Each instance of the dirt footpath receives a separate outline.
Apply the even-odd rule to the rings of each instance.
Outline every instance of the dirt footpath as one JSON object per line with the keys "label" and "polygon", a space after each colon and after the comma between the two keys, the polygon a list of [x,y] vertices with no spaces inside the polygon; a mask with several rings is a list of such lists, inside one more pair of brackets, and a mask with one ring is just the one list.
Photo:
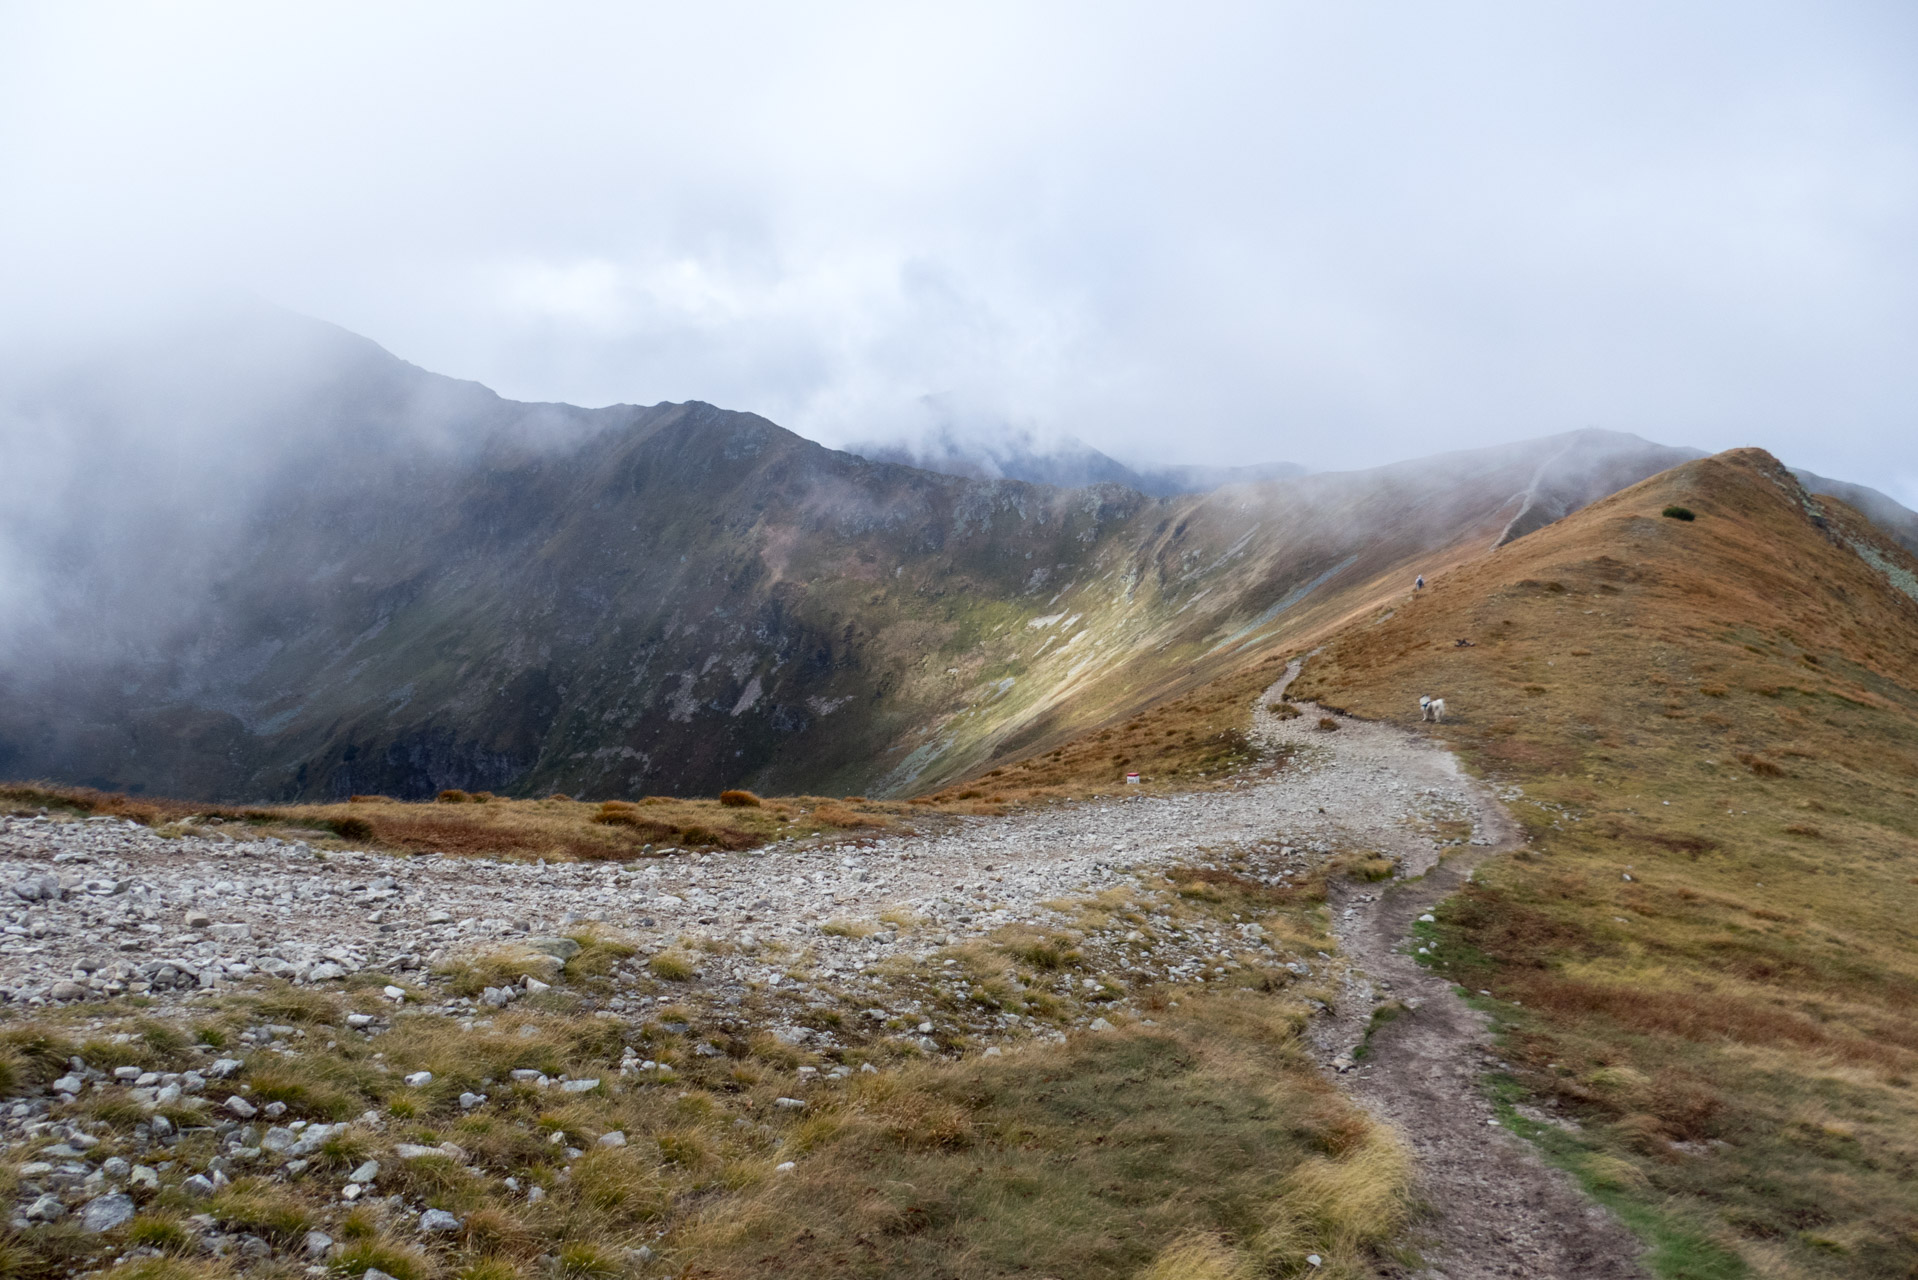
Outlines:
{"label": "dirt footpath", "polygon": [[[1402,877],[1373,890],[1335,879],[1328,903],[1349,969],[1345,997],[1313,1033],[1329,1069],[1358,1101],[1404,1136],[1416,1158],[1420,1193],[1430,1210],[1412,1234],[1426,1267],[1412,1274],[1430,1280],[1622,1280],[1646,1276],[1637,1239],[1605,1209],[1586,1198],[1566,1175],[1544,1164],[1530,1144],[1499,1126],[1478,1082],[1494,1057],[1487,1021],[1410,955],[1416,918],[1459,889],[1480,860],[1522,847],[1522,831],[1489,788],[1461,772],[1455,756],[1410,729],[1345,719],[1335,733],[1317,729],[1321,709],[1301,702],[1301,717],[1281,721],[1267,711],[1296,673],[1296,666],[1261,699],[1254,732],[1270,746],[1304,745],[1324,759],[1321,769],[1353,779],[1335,812],[1347,845],[1371,846],[1399,857]],[[1471,841],[1441,859],[1438,845],[1403,823],[1380,788],[1443,793],[1471,822]],[[1374,1032],[1364,1060],[1351,1060],[1378,1005],[1395,997],[1410,1010]]]}

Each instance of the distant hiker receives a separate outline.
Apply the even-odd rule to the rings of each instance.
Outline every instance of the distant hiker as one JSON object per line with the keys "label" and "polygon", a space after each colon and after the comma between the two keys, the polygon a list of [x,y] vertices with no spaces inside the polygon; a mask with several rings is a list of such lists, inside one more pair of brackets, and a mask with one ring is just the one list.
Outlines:
{"label": "distant hiker", "polygon": [[1443,698],[1432,698],[1428,696],[1421,696],[1419,700],[1422,721],[1442,722],[1444,718],[1445,704]]}
{"label": "distant hiker", "polygon": [[1425,580],[1421,574],[1416,577],[1415,582],[1415,590],[1422,591],[1425,584]]}

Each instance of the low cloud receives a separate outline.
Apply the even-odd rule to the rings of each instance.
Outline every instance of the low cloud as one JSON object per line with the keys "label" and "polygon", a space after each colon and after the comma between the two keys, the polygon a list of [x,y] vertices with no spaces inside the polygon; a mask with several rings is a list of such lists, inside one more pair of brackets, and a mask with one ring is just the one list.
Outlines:
{"label": "low cloud", "polygon": [[700,8],[696,13],[430,5],[329,10],[12,8],[0,20],[0,337],[40,333],[207,291],[241,291],[344,324],[418,363],[526,399],[597,403],[697,399],[753,410],[835,445],[918,430],[929,397],[1039,435],[1069,434],[1124,458],[1216,463],[1285,458],[1328,469],[1594,424],[1712,449],[1755,442],[1821,472],[1881,484],[1918,503],[1916,262],[1908,230],[1918,212],[1918,17],[1891,5],[1739,10],[1704,4],[1488,5],[1418,11],[1278,3],[1174,11],[1124,6]]}

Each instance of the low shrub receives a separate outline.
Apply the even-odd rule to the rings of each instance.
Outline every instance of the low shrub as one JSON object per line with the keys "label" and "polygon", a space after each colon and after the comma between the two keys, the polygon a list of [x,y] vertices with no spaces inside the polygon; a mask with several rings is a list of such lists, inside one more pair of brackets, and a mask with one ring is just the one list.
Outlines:
{"label": "low shrub", "polygon": [[1664,508],[1660,515],[1686,522],[1694,521],[1697,517],[1693,511],[1683,506],[1673,505]]}
{"label": "low shrub", "polygon": [[1785,770],[1774,762],[1753,753],[1738,753],[1736,758],[1750,770],[1754,775],[1762,777],[1785,777]]}
{"label": "low shrub", "polygon": [[225,1227],[251,1232],[283,1245],[299,1240],[314,1225],[309,1207],[282,1189],[262,1180],[247,1178],[236,1182],[219,1194],[208,1207],[212,1213]]}
{"label": "low shrub", "polygon": [[697,971],[696,959],[686,953],[669,951],[659,953],[651,958],[648,966],[653,975],[665,981],[684,981],[693,977]]}
{"label": "low shrub", "polygon": [[135,1218],[128,1228],[127,1243],[135,1248],[148,1248],[171,1254],[180,1254],[190,1251],[198,1244],[197,1236],[186,1228],[178,1219],[168,1216],[150,1216],[144,1214]]}
{"label": "low shrub", "polygon": [[748,790],[730,789],[721,792],[718,798],[722,805],[739,808],[761,808],[762,802],[758,796]]}
{"label": "low shrub", "polygon": [[375,830],[371,822],[355,815],[328,820],[324,825],[342,839],[355,842],[365,842],[374,839]]}
{"label": "low shrub", "polygon": [[1325,731],[1335,731],[1339,729],[1340,725],[1336,718],[1328,716],[1319,717],[1318,724],[1318,729]]}
{"label": "low shrub", "polygon": [[448,789],[440,791],[437,798],[438,802],[451,804],[471,802],[472,798],[467,792],[457,789]]}

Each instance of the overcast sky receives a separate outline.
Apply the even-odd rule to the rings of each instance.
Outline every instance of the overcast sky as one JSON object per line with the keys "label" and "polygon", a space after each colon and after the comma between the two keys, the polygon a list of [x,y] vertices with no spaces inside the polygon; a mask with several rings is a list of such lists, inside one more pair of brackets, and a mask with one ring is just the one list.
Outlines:
{"label": "overcast sky", "polygon": [[0,330],[55,332],[201,293],[253,294],[359,331],[413,362],[523,398],[595,403],[698,399],[757,412],[829,444],[888,436],[950,414],[964,427],[1070,432],[1126,459],[1217,463],[1285,458],[1330,469],[1596,424],[1708,449],[1760,443],[1797,464],[1918,497],[1918,5],[1890,3],[1284,3],[1129,6],[1100,4],[925,5],[0,5]]}

